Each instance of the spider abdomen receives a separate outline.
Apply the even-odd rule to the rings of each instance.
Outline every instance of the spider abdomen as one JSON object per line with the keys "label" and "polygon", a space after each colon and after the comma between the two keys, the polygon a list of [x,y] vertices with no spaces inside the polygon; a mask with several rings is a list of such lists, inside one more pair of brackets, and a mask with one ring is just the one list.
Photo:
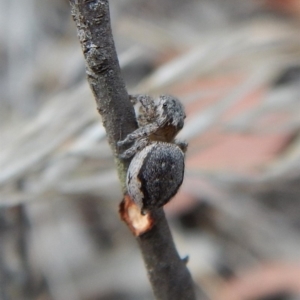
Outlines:
{"label": "spider abdomen", "polygon": [[143,214],[152,209],[161,207],[167,203],[177,192],[182,183],[184,174],[184,152],[175,144],[160,142],[154,142],[143,149],[135,155],[130,164],[127,174],[127,187],[129,195],[138,206]]}

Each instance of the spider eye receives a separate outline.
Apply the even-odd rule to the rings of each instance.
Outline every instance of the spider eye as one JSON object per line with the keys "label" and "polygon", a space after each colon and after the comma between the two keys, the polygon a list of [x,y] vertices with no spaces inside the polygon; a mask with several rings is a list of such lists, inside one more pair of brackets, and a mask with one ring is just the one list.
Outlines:
{"label": "spider eye", "polygon": [[163,106],[165,109],[167,107],[167,103],[164,103]]}

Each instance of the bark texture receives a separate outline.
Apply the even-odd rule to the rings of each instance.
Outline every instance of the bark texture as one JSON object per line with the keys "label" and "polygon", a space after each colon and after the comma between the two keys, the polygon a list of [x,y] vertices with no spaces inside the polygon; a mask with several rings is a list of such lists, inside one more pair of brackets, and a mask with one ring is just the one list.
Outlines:
{"label": "bark texture", "polygon": [[180,300],[184,299],[189,300],[196,299],[192,279],[184,261],[179,256],[173,241],[169,227],[165,217],[163,209],[159,209],[152,213],[153,223],[153,227],[148,231],[141,235],[137,238],[148,273],[148,274],[156,299],[169,299]]}

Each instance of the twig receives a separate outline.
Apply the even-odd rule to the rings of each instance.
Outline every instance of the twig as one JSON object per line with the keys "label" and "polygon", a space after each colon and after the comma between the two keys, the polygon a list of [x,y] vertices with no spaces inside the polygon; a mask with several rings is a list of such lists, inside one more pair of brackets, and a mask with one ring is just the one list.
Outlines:
{"label": "twig", "polygon": [[129,162],[123,162],[118,159],[118,152],[116,146],[116,142],[124,137],[136,128],[136,123],[134,115],[134,111],[128,97],[124,82],[120,74],[120,69],[110,26],[109,6],[108,1],[70,0],[72,11],[72,15],[77,27],[78,35],[86,61],[86,70],[88,81],[93,92],[97,105],[98,110],[102,117],[103,123],[107,133],[108,141],[116,158],[119,176],[123,187],[123,191],[125,191],[124,180]]}
{"label": "twig", "polygon": [[195,299],[194,289],[192,279],[186,265],[185,259],[180,258],[174,244],[163,209],[158,209],[145,215],[141,215],[140,210],[132,201],[128,195],[125,195],[124,199],[120,207],[120,214],[123,220],[128,226],[132,232],[136,237],[141,250],[151,284],[156,298],[165,300],[172,299],[176,300],[185,299]]}
{"label": "twig", "polygon": [[125,196],[120,209],[121,216],[136,236],[146,265],[153,290],[157,299],[195,299],[193,283],[189,272],[184,263],[180,258],[175,247],[162,208],[143,217],[126,194],[125,179],[128,166],[130,161],[123,161],[118,158],[118,151],[116,147],[116,142],[122,139],[136,128],[136,123],[133,108],[129,100],[125,86],[120,74],[120,69],[115,48],[110,25],[109,6],[108,0],[70,0],[72,14],[78,30],[78,35],[86,61],[88,81],[92,90],[108,136],[108,140],[116,159],[118,172]]}

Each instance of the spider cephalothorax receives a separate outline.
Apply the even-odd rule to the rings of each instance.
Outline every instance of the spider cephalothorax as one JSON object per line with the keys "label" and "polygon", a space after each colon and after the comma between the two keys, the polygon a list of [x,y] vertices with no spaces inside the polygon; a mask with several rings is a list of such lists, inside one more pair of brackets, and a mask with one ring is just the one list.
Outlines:
{"label": "spider cephalothorax", "polygon": [[127,174],[127,185],[128,193],[141,210],[143,214],[152,209],[160,207],[167,203],[177,192],[182,183],[184,174],[184,154],[187,148],[187,143],[175,141],[176,134],[183,128],[185,116],[184,108],[178,99],[170,95],[162,95],[155,99],[147,95],[129,96],[134,106],[138,125],[138,129],[127,135],[125,139],[117,143],[119,147],[133,142],[132,146],[119,156],[126,159],[134,156],[130,164]]}
{"label": "spider cephalothorax", "polygon": [[117,146],[122,146],[128,143],[135,142],[132,146],[121,155],[121,158],[129,158],[141,150],[154,141],[159,141],[177,144],[184,152],[188,144],[181,142],[176,142],[175,137],[179,131],[183,128],[185,116],[184,108],[178,99],[170,95],[162,95],[155,99],[147,95],[138,95],[136,96],[131,96],[130,98],[135,107],[136,116],[139,128],[127,135],[123,141],[119,141]]}

